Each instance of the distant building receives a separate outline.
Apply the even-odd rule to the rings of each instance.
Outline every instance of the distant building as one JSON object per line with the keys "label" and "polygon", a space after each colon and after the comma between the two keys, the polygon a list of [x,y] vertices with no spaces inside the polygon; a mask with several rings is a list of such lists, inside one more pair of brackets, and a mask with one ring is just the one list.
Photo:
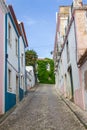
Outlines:
{"label": "distant building", "polygon": [[25,31],[23,22],[21,22],[20,21],[19,26],[21,33],[19,40],[19,46],[20,50],[19,55],[19,60],[20,62],[19,63],[20,67],[19,65],[20,75],[20,83],[19,87],[20,85],[19,90],[19,96],[20,100],[24,97],[24,93],[25,94],[27,90],[26,91],[25,78],[25,68],[26,70],[25,65],[25,49],[28,45],[28,43]]}
{"label": "distant building", "polygon": [[26,66],[26,78],[27,90],[31,89],[30,88],[35,86],[35,78],[33,66]]}
{"label": "distant building", "polygon": [[50,71],[50,65],[49,62],[46,66],[47,71]]}
{"label": "distant building", "polygon": [[56,32],[54,50],[54,55],[55,69],[56,87],[64,96],[68,98],[76,104],[83,109],[87,109],[87,101],[86,82],[86,72],[87,68],[86,59],[87,41],[87,6],[85,5],[83,5],[82,0],[73,0],[73,2],[71,6],[60,6],[59,11],[57,14]]}

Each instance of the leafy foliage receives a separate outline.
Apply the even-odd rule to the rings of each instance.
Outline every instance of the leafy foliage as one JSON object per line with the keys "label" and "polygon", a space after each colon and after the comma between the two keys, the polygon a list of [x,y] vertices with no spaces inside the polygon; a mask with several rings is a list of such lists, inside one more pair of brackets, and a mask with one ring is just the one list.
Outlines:
{"label": "leafy foliage", "polygon": [[[54,84],[55,82],[54,69],[54,63],[52,59],[46,58],[44,59],[43,59],[39,60],[41,59],[37,60],[38,68],[37,66],[38,75],[38,79],[40,83]],[[47,68],[48,63],[50,65],[50,69],[48,71]]]}
{"label": "leafy foliage", "polygon": [[35,64],[38,57],[36,52],[33,50],[27,50],[25,53],[25,59],[26,63],[25,61],[26,65],[27,66],[31,66],[35,67]]}

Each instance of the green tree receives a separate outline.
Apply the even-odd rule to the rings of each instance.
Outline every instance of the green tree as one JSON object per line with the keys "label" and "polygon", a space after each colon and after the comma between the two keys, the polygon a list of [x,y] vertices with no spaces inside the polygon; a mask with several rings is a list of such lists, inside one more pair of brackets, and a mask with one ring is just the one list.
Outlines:
{"label": "green tree", "polygon": [[[37,70],[38,74],[38,79],[40,82],[41,83],[54,84],[55,82],[54,69],[54,63],[52,59],[46,58],[44,59],[38,59],[37,62],[38,66]],[[50,65],[50,69],[48,71],[47,68],[48,63]]]}
{"label": "green tree", "polygon": [[35,65],[38,57],[37,53],[33,50],[27,50],[25,53],[25,62],[26,66],[33,66],[35,69]]}

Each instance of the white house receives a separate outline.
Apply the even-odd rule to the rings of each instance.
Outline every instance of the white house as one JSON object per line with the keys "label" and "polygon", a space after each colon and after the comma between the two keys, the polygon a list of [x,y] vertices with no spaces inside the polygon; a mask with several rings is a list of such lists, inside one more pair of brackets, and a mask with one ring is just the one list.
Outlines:
{"label": "white house", "polygon": [[84,56],[86,57],[87,42],[87,6],[85,5],[83,5],[82,0],[73,0],[73,2],[71,6],[60,6],[59,11],[57,15],[57,20],[56,33],[54,51],[54,56],[55,68],[56,86],[63,95],[68,98],[83,109],[86,109],[87,105],[87,100],[86,102],[87,96],[86,88],[84,84],[86,84],[86,79],[84,82],[84,78],[86,78],[86,64],[85,60],[83,65],[82,61],[83,63],[83,60],[82,60]]}
{"label": "white house", "polygon": [[34,87],[35,83],[35,78],[34,71],[32,66],[26,66],[26,75],[27,83],[27,87],[28,91],[31,87]]}
{"label": "white house", "polygon": [[6,57],[5,64],[5,111],[7,111],[13,107],[19,99],[19,70],[20,72],[19,67],[19,38],[21,34],[17,20],[13,9],[12,6],[8,6],[9,11],[6,15],[6,21],[5,30],[6,28],[5,38],[6,42],[5,43],[5,53]]}
{"label": "white house", "polygon": [[5,106],[6,104],[5,109],[7,111],[11,108],[18,102],[23,98],[26,91],[25,84],[25,49],[28,45],[28,44],[24,27],[24,23],[23,25],[22,21],[19,25],[17,20],[12,6],[10,4],[8,7],[9,11],[6,15],[6,34],[5,32],[6,36],[5,51],[6,56],[5,71]]}
{"label": "white house", "polygon": [[19,62],[20,60],[19,64],[20,76],[20,81],[19,94],[20,100],[21,100],[26,92],[25,78],[25,68],[26,70],[25,65],[25,49],[28,45],[28,43],[25,31],[23,22],[21,22],[20,21],[19,26],[21,33],[19,40]]}

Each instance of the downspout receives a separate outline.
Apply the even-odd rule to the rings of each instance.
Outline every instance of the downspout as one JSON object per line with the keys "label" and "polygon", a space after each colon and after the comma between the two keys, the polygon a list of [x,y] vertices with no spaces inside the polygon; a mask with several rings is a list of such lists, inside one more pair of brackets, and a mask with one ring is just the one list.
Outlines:
{"label": "downspout", "polygon": [[74,29],[75,37],[76,49],[76,64],[78,68],[80,67],[78,67],[77,58],[77,41],[76,30],[75,17],[73,15],[74,23]]}
{"label": "downspout", "polygon": [[24,71],[25,75],[25,87],[26,91],[25,94],[27,94],[27,83],[26,79],[27,81],[26,72],[26,65],[25,61],[26,63],[25,58],[25,48],[26,46],[24,44],[24,67],[25,65],[24,69],[25,73]]}
{"label": "downspout", "polygon": [[18,35],[18,77],[19,81],[18,90],[18,95],[19,93],[18,97],[19,97],[18,101],[20,101],[20,50],[19,39],[20,37]]}
{"label": "downspout", "polygon": [[26,79],[26,75],[25,62],[25,49],[26,47],[25,42],[22,36],[23,41],[24,53],[23,57],[24,61],[23,60],[24,68],[24,73],[23,77],[24,75],[24,79],[23,92],[23,98],[27,92]]}

